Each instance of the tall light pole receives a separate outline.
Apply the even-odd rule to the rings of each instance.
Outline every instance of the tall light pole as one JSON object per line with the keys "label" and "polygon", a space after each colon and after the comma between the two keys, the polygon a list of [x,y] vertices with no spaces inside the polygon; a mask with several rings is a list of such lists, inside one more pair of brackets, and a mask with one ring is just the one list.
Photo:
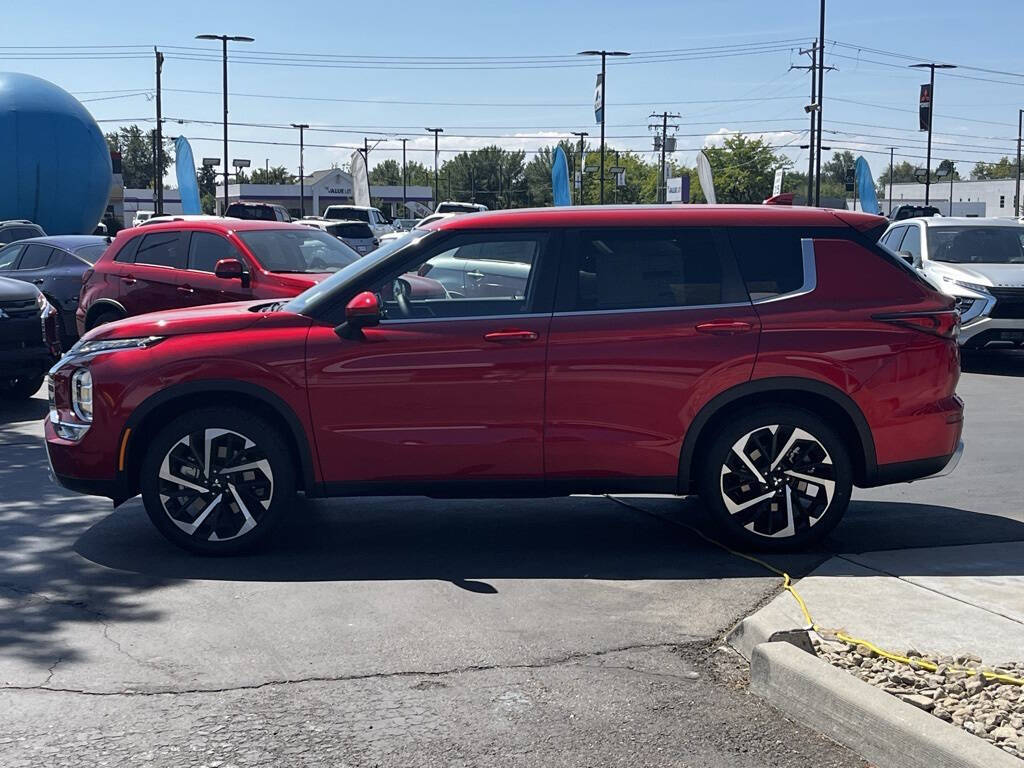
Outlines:
{"label": "tall light pole", "polygon": [[930,198],[931,157],[932,137],[932,129],[934,113],[934,82],[936,69],[952,69],[957,67],[955,65],[947,64],[925,63],[908,65],[913,68],[928,68],[930,72],[929,95],[930,102],[929,107],[927,132],[928,130],[926,167],[928,174],[925,178],[925,205],[929,204]]}
{"label": "tall light pole", "polygon": [[[428,132],[433,133],[434,137],[434,199],[435,209],[439,201],[438,174],[438,139],[439,133],[443,132],[443,128],[424,128]],[[450,175],[449,177],[449,188],[450,186]]]}
{"label": "tall light pole", "polygon": [[1021,170],[1022,148],[1022,127],[1024,127],[1024,108],[1019,109],[1018,118],[1017,158],[1017,169],[1015,195],[1016,216],[1024,216],[1024,201],[1021,200],[1020,187],[1021,189]]}
{"label": "tall light pole", "polygon": [[228,205],[228,169],[227,160],[229,156],[228,145],[228,69],[227,64],[228,42],[253,42],[254,38],[247,36],[234,36],[206,34],[196,35],[196,39],[207,40],[220,40],[222,44],[223,90],[223,137],[224,159],[224,182],[223,203],[225,211]]}
{"label": "tall light pole", "polygon": [[893,180],[894,170],[894,153],[895,147],[890,147],[890,160],[889,177],[888,200],[889,213],[891,213],[893,208],[892,201]]}
{"label": "tall light pole", "polygon": [[570,132],[575,136],[579,138],[579,152],[580,156],[578,169],[579,183],[577,205],[583,205],[583,181],[584,173],[583,169],[584,153],[585,149],[584,142],[585,137],[590,133],[583,131],[577,132]]}
{"label": "tall light pole", "polygon": [[407,175],[406,150],[407,138],[403,138],[399,140],[402,142],[402,176],[403,198],[403,216],[408,217],[407,191]]}
{"label": "tall light pole", "polygon": [[300,162],[299,166],[300,184],[300,218],[304,218],[304,131],[310,125],[299,123],[301,124],[292,123],[291,127],[299,129],[300,138]]}
{"label": "tall light pole", "polygon": [[156,89],[155,93],[156,119],[156,130],[155,134],[157,181],[154,191],[155,195],[155,215],[163,215],[163,153],[161,83],[161,78],[164,55],[154,47],[155,59],[155,79]]}
{"label": "tall light pole", "polygon": [[631,55],[627,52],[620,51],[594,50],[580,51],[577,55],[596,56],[601,56],[600,89],[599,93],[600,125],[600,189],[599,200],[600,204],[604,204],[605,171],[605,137],[606,73],[606,57],[611,56],[623,57]]}

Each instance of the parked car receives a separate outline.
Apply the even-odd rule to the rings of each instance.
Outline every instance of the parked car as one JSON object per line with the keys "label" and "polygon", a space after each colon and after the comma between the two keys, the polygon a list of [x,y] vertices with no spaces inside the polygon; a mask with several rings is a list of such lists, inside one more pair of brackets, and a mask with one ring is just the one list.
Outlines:
{"label": "parked car", "polygon": [[11,243],[16,241],[34,237],[46,236],[46,233],[42,227],[25,219],[18,219],[16,220],[10,220],[0,221],[0,245]]}
{"label": "parked car", "polygon": [[896,206],[891,210],[888,218],[892,221],[898,221],[910,218],[927,217],[936,217],[941,216],[939,209],[933,206],[928,206],[909,204],[901,204]]}
{"label": "parked car", "polygon": [[61,343],[66,349],[78,336],[75,317],[84,275],[103,253],[111,242],[109,238],[90,235],[64,235],[26,239],[0,248],[0,276],[30,282],[39,289],[57,314],[57,325]]}
{"label": "parked car", "polygon": [[321,217],[306,217],[295,222],[304,226],[317,228],[330,234],[340,240],[360,255],[365,255],[378,247],[379,241],[368,224],[360,221],[342,221],[328,220]]}
{"label": "parked car", "polygon": [[900,221],[891,225],[880,240],[882,244],[914,266],[944,293],[955,298],[961,317],[960,344],[969,349],[1024,346],[1024,226],[1008,219],[994,219],[950,217],[930,217]]}
{"label": "parked car", "polygon": [[228,220],[236,220],[232,217],[224,217],[206,214],[163,214],[151,217],[138,226],[146,226],[171,222],[221,221]]}
{"label": "parked car", "polygon": [[434,213],[473,213],[487,211],[487,206],[481,204],[473,203],[449,201],[438,203]]}
{"label": "parked car", "polygon": [[76,320],[80,335],[110,321],[154,311],[252,299],[280,299],[293,297],[359,257],[341,241],[326,233],[297,224],[229,219],[205,219],[159,223],[123,231],[83,278]]}
{"label": "parked car", "polygon": [[323,218],[330,220],[347,221],[358,221],[368,224],[376,237],[396,231],[395,228],[379,209],[373,207],[349,205],[331,205],[324,210]]}
{"label": "parked car", "polygon": [[31,283],[0,277],[0,400],[23,400],[32,396],[43,384],[45,373],[59,356],[61,351],[57,330],[56,314],[41,292]]}
{"label": "parked car", "polygon": [[397,231],[407,232],[414,228],[419,219],[415,218],[397,218],[392,221],[392,223]]}
{"label": "parked car", "polygon": [[[443,213],[439,214],[433,214],[417,221],[417,223],[409,232],[424,231],[434,222],[443,220],[461,214],[455,213]],[[380,236],[379,240],[381,244],[403,237],[409,233],[403,232],[395,231],[397,232],[388,233]]]}
{"label": "parked car", "polygon": [[286,208],[280,205],[256,201],[237,201],[228,205],[225,211],[224,216],[248,220],[291,222],[292,218]]}
{"label": "parked car", "polygon": [[[236,552],[267,540],[283,517],[301,513],[291,496],[386,495],[491,496],[634,492],[700,494],[712,518],[735,542],[768,549],[806,547],[833,529],[848,505],[852,488],[908,481],[952,469],[961,453],[962,403],[954,391],[959,376],[955,303],[877,242],[886,220],[854,212],[767,206],[520,209],[450,218],[419,236],[400,238],[340,270],[290,301],[252,301],[151,314],[96,329],[82,338],[52,372],[52,410],[44,425],[52,471],[63,486],[122,502],[140,492],[151,521],[168,539],[185,548],[212,554]],[[409,278],[466,250],[479,262],[510,250],[531,256],[525,291],[484,297],[412,293]]]}
{"label": "parked car", "polygon": [[138,227],[145,223],[155,216],[155,211],[137,210],[132,219],[131,227]]}

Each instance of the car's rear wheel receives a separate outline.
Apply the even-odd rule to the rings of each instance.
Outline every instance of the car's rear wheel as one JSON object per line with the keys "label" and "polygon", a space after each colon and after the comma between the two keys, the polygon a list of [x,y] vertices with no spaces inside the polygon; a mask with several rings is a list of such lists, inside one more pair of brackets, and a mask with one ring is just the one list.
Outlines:
{"label": "car's rear wheel", "polygon": [[29,399],[38,391],[43,384],[44,378],[44,374],[39,374],[26,376],[13,379],[5,380],[0,381],[0,399],[13,400],[17,401]]}
{"label": "car's rear wheel", "polygon": [[780,551],[805,548],[819,541],[837,525],[849,503],[852,487],[852,466],[848,450],[839,436],[818,415],[785,405],[741,412],[719,428],[703,459],[698,479],[699,493],[714,525],[734,543],[749,548]]}
{"label": "car's rear wheel", "polygon": [[294,497],[295,482],[294,467],[286,440],[273,426],[257,416],[243,410],[230,408],[213,408],[194,411],[174,419],[150,442],[141,467],[141,490],[147,514],[161,533],[172,542],[188,550],[203,554],[234,554],[250,549],[264,541],[284,516]]}

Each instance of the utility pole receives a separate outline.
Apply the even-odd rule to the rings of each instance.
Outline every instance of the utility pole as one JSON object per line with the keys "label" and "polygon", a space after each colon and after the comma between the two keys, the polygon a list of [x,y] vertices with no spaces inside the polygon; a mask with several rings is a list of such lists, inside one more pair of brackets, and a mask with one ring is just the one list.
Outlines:
{"label": "utility pole", "polygon": [[631,55],[627,52],[622,51],[588,50],[581,52],[577,55],[600,56],[601,62],[599,104],[600,114],[599,118],[600,126],[600,189],[599,200],[600,204],[604,204],[605,173],[605,138],[606,98],[606,57],[611,56],[623,57]]}
{"label": "utility pole", "polygon": [[226,210],[228,203],[229,156],[228,147],[228,42],[253,42],[254,38],[247,36],[235,36],[206,34],[196,35],[196,39],[209,40],[222,40],[223,86],[223,121],[224,181],[223,200],[224,210]]}
{"label": "utility pole", "polygon": [[895,147],[890,147],[890,160],[889,177],[888,200],[888,205],[889,211],[891,214],[893,207],[892,201],[894,166],[894,153]]}
{"label": "utility pole", "polygon": [[1017,150],[1017,169],[1015,195],[1015,208],[1017,216],[1024,216],[1024,201],[1021,200],[1021,170],[1022,148],[1022,127],[1024,127],[1024,108],[1018,110],[1018,127]]}
{"label": "utility pole", "polygon": [[156,128],[155,132],[157,181],[154,191],[155,195],[155,215],[163,215],[163,173],[162,120],[161,77],[164,55],[154,46],[155,58],[155,78],[156,90],[155,94],[156,110]]}
{"label": "utility pole", "polygon": [[434,199],[435,208],[439,201],[438,172],[438,135],[444,130],[441,128],[424,128],[428,132],[433,133],[434,137]]}
{"label": "utility pole", "polygon": [[955,171],[955,162],[950,160],[950,196],[949,215],[953,217],[953,190]]}
{"label": "utility pole", "polygon": [[955,65],[930,63],[919,63],[919,64],[908,65],[913,68],[928,68],[930,72],[929,95],[930,101],[928,115],[928,124],[927,129],[928,133],[925,184],[925,206],[929,204],[930,198],[931,160],[932,138],[932,131],[934,112],[934,91],[935,69],[952,69],[957,67]]}
{"label": "utility pole", "polygon": [[151,150],[152,175],[154,186],[154,204],[156,200],[156,189],[159,184],[160,179],[160,175],[157,163],[158,154],[157,153],[157,142],[156,144],[157,133],[155,128],[151,130]]}
{"label": "utility pole", "polygon": [[814,186],[816,147],[816,124],[819,107],[816,100],[817,96],[817,65],[818,41],[814,40],[810,49],[800,49],[799,54],[810,56],[811,63],[807,65],[797,66],[791,64],[790,69],[809,70],[811,77],[810,103],[804,108],[806,112],[810,114],[810,126],[808,142],[809,153],[808,160],[807,187],[807,196],[806,203],[809,207],[814,204]]}
{"label": "utility pole", "polygon": [[300,187],[300,218],[304,217],[304,129],[308,128],[309,124],[298,124],[292,123],[291,127],[299,129],[300,138],[300,161],[299,165]]}
{"label": "utility pole", "polygon": [[815,153],[815,207],[820,206],[820,186],[822,143],[822,124],[823,102],[825,37],[825,0],[820,0],[819,27],[817,62],[817,76],[818,76],[816,108],[817,121],[815,141],[817,146]]}
{"label": "utility pole", "polygon": [[577,195],[577,205],[583,205],[583,192],[584,170],[583,166],[584,158],[584,140],[590,133],[583,131],[578,132],[571,132],[571,134],[579,138],[579,164],[578,168],[579,180],[579,185]]}
{"label": "utility pole", "polygon": [[[659,203],[667,203],[667,176],[665,172],[668,120],[670,117],[674,119],[681,116],[675,113],[668,113],[667,111],[662,113],[651,113],[648,118],[661,118],[660,162],[658,200]],[[657,128],[657,125],[649,125],[648,128]],[[674,129],[679,126],[672,125]]]}
{"label": "utility pole", "polygon": [[406,137],[399,140],[402,142],[402,176],[403,198],[403,215],[408,217],[407,196],[407,187],[406,144],[408,140]]}

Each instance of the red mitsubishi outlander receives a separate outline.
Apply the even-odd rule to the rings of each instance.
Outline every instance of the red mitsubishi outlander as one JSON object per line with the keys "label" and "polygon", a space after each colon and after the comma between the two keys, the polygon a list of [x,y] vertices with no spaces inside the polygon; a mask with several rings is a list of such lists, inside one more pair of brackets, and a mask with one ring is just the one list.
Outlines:
{"label": "red mitsubishi outlander", "polygon": [[[387,244],[291,300],[223,304],[133,317],[90,331],[50,373],[46,441],[54,475],[66,488],[111,497],[116,505],[141,492],[151,522],[173,543],[204,553],[234,553],[259,542],[295,510],[292,495],[554,496],[582,492],[697,493],[721,528],[743,546],[805,547],[833,529],[849,503],[852,488],[907,481],[950,470],[960,455],[963,407],[956,394],[958,317],[952,301],[876,242],[887,222],[869,215],[804,208],[688,207],[594,207],[494,212],[451,218]],[[428,276],[437,291],[412,290]]]}

